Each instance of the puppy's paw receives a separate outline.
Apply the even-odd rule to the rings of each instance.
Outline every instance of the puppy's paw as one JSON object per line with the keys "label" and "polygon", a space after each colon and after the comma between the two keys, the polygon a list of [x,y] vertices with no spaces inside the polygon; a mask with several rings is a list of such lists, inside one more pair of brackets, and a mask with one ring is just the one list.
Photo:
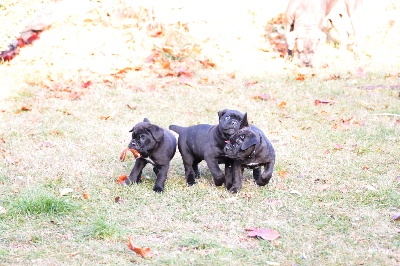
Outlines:
{"label": "puppy's paw", "polygon": [[217,186],[221,186],[225,183],[225,179],[223,178],[218,178],[220,179],[214,178],[214,184]]}
{"label": "puppy's paw", "polygon": [[259,186],[264,186],[268,184],[269,183],[269,179],[265,180],[267,179],[264,179],[260,178],[256,180],[256,184]]}
{"label": "puppy's paw", "polygon": [[238,193],[240,189],[236,187],[231,187],[229,190],[230,193],[234,194]]}
{"label": "puppy's paw", "polygon": [[164,192],[164,188],[163,188],[159,186],[154,186],[153,191],[157,192],[158,193],[163,193]]}

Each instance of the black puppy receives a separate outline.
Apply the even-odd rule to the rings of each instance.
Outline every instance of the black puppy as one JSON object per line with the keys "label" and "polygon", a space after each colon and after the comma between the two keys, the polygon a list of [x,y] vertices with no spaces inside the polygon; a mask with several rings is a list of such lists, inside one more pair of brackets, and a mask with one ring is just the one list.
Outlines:
{"label": "black puppy", "polygon": [[[174,131],[179,134],[178,143],[178,147],[181,154],[185,170],[186,181],[189,186],[195,184],[195,178],[199,178],[200,174],[198,168],[198,164],[203,160],[205,160],[212,174],[215,186],[220,186],[224,184],[226,175],[231,175],[231,166],[233,161],[226,156],[223,150],[227,139],[239,129],[243,116],[241,112],[234,110],[229,110],[225,109],[218,112],[219,120],[219,125],[213,125],[203,124],[186,127],[182,127],[175,125],[170,125],[169,129]],[[218,164],[223,164],[225,164],[225,174],[221,171]]]}
{"label": "black puppy", "polygon": [[[257,185],[264,186],[269,183],[270,179],[271,179],[275,162],[275,152],[272,145],[262,131],[253,125],[249,125],[247,119],[247,114],[245,114],[239,129],[236,133],[231,136],[224,148],[225,154],[230,158],[234,159],[232,173],[230,180],[227,176],[226,187],[231,193],[236,193],[242,188],[242,175],[244,167],[254,169],[253,174]],[[261,173],[261,166],[264,166],[264,171]]]}
{"label": "black puppy", "polygon": [[143,168],[150,162],[153,166],[153,170],[157,176],[153,190],[157,192],[163,192],[165,180],[166,180],[170,162],[176,151],[176,137],[169,131],[151,123],[146,117],[143,121],[135,125],[129,132],[132,132],[132,139],[128,146],[131,149],[135,149],[140,153],[140,157],[136,159],[134,166],[129,176],[125,181],[127,185],[140,182]]}

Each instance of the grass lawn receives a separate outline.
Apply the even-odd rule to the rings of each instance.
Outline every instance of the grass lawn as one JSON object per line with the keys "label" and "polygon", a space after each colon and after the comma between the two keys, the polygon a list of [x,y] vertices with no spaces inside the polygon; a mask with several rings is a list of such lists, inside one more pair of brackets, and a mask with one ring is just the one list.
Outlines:
{"label": "grass lawn", "polygon": [[[164,6],[154,11],[162,18],[170,18],[167,12],[179,12],[194,20],[187,31],[168,25],[162,37],[148,37],[146,8],[111,6],[100,0],[80,13],[76,11],[58,21],[31,46],[22,48],[17,57],[0,65],[2,84],[0,98],[0,248],[0,265],[370,265],[400,265],[400,223],[392,217],[400,212],[400,30],[397,13],[400,7],[395,1],[385,0],[373,13],[379,18],[366,37],[362,60],[354,60],[351,51],[340,51],[329,44],[321,48],[317,66],[303,76],[298,75],[298,69],[272,52],[265,52],[266,41],[262,31],[268,20],[280,13],[280,4],[270,9],[257,1],[229,11],[224,8],[196,13],[196,6],[170,10]],[[172,124],[187,126],[202,123],[217,124],[217,111],[226,108],[247,112],[250,122],[263,130],[274,146],[277,156],[273,177],[267,187],[259,187],[253,182],[251,170],[244,171],[243,189],[237,194],[229,194],[224,187],[215,187],[205,161],[200,164],[201,177],[196,185],[187,188],[181,157],[178,151],[172,161],[164,194],[152,192],[155,177],[150,166],[145,167],[143,183],[127,187],[118,185],[117,176],[130,173],[135,158],[129,154],[123,163],[118,157],[130,140],[130,129],[146,117],[153,123],[165,128]],[[268,228],[279,232],[280,238],[272,241],[247,237],[247,228]],[[23,2],[0,6],[5,10],[16,12],[37,9],[43,1],[30,4]],[[150,248],[150,256],[143,258],[127,248],[128,236],[137,247]],[[145,58],[159,50],[163,45],[162,59],[171,63],[170,67]],[[172,51],[165,52],[167,46],[180,51],[185,60],[179,62]],[[5,24],[14,29],[21,28],[16,20],[5,19]],[[161,20],[152,23],[152,33]],[[211,60],[216,66],[207,65],[205,59]],[[190,8],[193,18],[184,11]]]}

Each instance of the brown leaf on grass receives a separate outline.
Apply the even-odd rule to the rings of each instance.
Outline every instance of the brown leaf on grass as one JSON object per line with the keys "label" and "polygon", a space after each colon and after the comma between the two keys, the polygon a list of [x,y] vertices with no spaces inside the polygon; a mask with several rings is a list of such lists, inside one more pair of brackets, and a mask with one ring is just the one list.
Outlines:
{"label": "brown leaf on grass", "polygon": [[82,85],[82,88],[87,88],[93,83],[91,81],[87,81],[87,82],[82,83],[81,87]]}
{"label": "brown leaf on grass", "polygon": [[253,97],[251,98],[258,100],[266,101],[270,99],[269,95],[264,93],[260,93],[262,94],[257,94],[253,95]]}
{"label": "brown leaf on grass", "polygon": [[79,98],[83,95],[83,92],[79,91],[71,91],[68,95],[69,99],[71,100],[75,100]]}
{"label": "brown leaf on grass", "polygon": [[283,102],[279,103],[278,108],[285,108],[287,104],[285,101],[281,101]]}
{"label": "brown leaf on grass", "polygon": [[120,175],[117,180],[117,181],[119,184],[123,184],[127,178],[127,175]]}
{"label": "brown leaf on grass", "polygon": [[128,236],[128,241],[127,245],[129,249],[135,252],[135,253],[143,258],[147,258],[151,256],[150,253],[150,248],[143,249],[139,247],[136,247],[133,245],[132,238],[131,236]]}
{"label": "brown leaf on grass", "polygon": [[341,150],[345,147],[340,144],[335,144],[334,149],[337,150]]}
{"label": "brown leaf on grass", "polygon": [[329,77],[324,80],[335,80],[340,79],[340,76],[336,74],[329,74]]}
{"label": "brown leaf on grass", "polygon": [[237,78],[236,77],[236,76],[235,72],[233,72],[229,74],[229,77],[233,79]]}
{"label": "brown leaf on grass", "polygon": [[300,73],[298,73],[295,78],[295,80],[302,81],[306,80],[305,79],[305,75]]}
{"label": "brown leaf on grass", "polygon": [[259,82],[257,80],[253,80],[251,81],[247,81],[245,84],[245,86],[251,86],[256,84]]}
{"label": "brown leaf on grass", "polygon": [[84,199],[89,199],[89,195],[85,190],[82,195]]}
{"label": "brown leaf on grass", "polygon": [[266,240],[270,240],[272,241],[280,237],[280,234],[277,232],[271,229],[263,228],[249,228],[251,229],[246,229],[244,230],[248,231],[247,236],[252,237],[260,237]]}
{"label": "brown leaf on grass", "polygon": [[162,68],[165,69],[170,69],[170,61],[164,61],[162,64]]}
{"label": "brown leaf on grass", "polygon": [[132,105],[134,106],[127,104],[127,107],[132,110],[135,110],[139,107],[136,105]]}
{"label": "brown leaf on grass", "polygon": [[392,219],[395,221],[400,221],[400,212],[396,212],[398,213],[394,213],[392,216]]}
{"label": "brown leaf on grass", "polygon": [[107,120],[111,117],[109,116],[102,116],[104,115],[100,116],[100,119],[103,120]]}
{"label": "brown leaf on grass", "polygon": [[209,59],[208,58],[204,60],[200,60],[199,62],[204,66],[207,68],[208,67],[214,67],[217,65]]}
{"label": "brown leaf on grass", "polygon": [[7,150],[2,149],[4,150],[2,150],[2,155],[6,162],[12,164],[18,164],[19,162],[19,160],[14,158],[11,154],[11,152]]}
{"label": "brown leaf on grass", "polygon": [[323,100],[319,99],[317,99],[314,101],[314,105],[317,106],[321,104],[328,104],[330,105],[335,103],[336,102],[332,100],[334,99]]}
{"label": "brown leaf on grass", "polygon": [[278,175],[282,178],[284,178],[288,175],[287,174],[286,170],[282,169],[283,170],[278,171]]}
{"label": "brown leaf on grass", "polygon": [[21,111],[30,111],[33,109],[31,107],[27,106],[22,106],[21,109]]}
{"label": "brown leaf on grass", "polygon": [[367,75],[364,71],[362,67],[358,67],[354,72],[354,74],[353,72],[354,76],[359,77],[366,77]]}
{"label": "brown leaf on grass", "polygon": [[0,139],[0,143],[6,143],[5,139],[3,137]]}
{"label": "brown leaf on grass", "polygon": [[123,203],[124,201],[120,196],[116,196],[118,197],[115,197],[114,201],[116,202],[114,203]]}

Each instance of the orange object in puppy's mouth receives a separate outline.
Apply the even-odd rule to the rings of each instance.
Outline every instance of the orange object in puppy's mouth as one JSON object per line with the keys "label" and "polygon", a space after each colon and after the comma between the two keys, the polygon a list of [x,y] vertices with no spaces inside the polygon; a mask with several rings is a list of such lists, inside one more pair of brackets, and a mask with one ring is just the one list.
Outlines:
{"label": "orange object in puppy's mouth", "polygon": [[120,161],[123,162],[125,161],[126,155],[128,151],[131,151],[136,159],[141,157],[141,155],[138,151],[134,149],[127,148],[123,150],[120,156]]}

